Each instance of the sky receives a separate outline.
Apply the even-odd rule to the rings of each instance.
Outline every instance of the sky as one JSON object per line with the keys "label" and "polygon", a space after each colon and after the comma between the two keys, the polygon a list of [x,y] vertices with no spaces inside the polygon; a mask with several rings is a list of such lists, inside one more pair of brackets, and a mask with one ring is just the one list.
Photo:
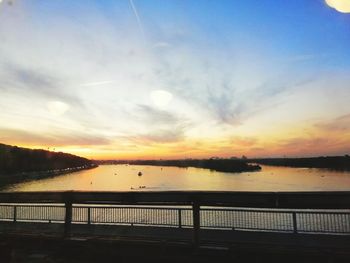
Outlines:
{"label": "sky", "polygon": [[267,0],[222,0],[218,1],[206,0],[104,0],[0,0],[0,143],[67,152],[94,159],[157,159],[226,157],[245,155],[249,157],[281,157],[339,155],[350,154],[350,0],[283,1]]}

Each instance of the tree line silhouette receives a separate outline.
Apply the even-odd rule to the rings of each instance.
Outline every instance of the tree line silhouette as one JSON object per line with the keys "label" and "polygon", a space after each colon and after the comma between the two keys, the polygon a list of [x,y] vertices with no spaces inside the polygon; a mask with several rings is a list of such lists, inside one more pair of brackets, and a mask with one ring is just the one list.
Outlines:
{"label": "tree line silhouette", "polygon": [[0,185],[7,183],[17,182],[28,179],[34,179],[46,177],[72,171],[79,169],[84,169],[94,167],[94,165],[92,161],[85,158],[66,153],[24,148],[2,144],[0,144]]}
{"label": "tree line silhouette", "polygon": [[100,161],[99,164],[119,164],[142,165],[165,166],[185,167],[183,168],[190,167],[201,168],[213,170],[221,172],[239,172],[254,171],[258,171],[262,168],[258,165],[248,164],[246,160],[236,159],[229,159],[212,158],[208,159],[190,159],[168,160],[120,160]]}
{"label": "tree line silhouette", "polygon": [[323,168],[342,171],[350,171],[350,158],[349,154],[344,156],[320,157],[298,158],[272,158],[252,159],[248,160],[251,162],[268,165],[277,166],[295,167],[302,168]]}

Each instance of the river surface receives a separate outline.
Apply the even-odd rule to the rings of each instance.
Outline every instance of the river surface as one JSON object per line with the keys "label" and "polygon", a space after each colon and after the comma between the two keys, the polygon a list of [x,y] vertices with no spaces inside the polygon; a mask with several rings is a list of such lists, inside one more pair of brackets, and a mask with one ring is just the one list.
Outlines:
{"label": "river surface", "polygon": [[[262,165],[262,170],[258,172],[230,173],[211,171],[206,169],[132,165],[102,165],[96,168],[39,180],[21,183],[12,185],[4,190],[7,191],[63,191],[70,190],[93,191],[157,191],[178,190],[243,191],[343,191],[350,190],[350,172],[339,172],[319,169],[299,168],[275,167]],[[142,176],[138,176],[138,172],[142,172]]]}

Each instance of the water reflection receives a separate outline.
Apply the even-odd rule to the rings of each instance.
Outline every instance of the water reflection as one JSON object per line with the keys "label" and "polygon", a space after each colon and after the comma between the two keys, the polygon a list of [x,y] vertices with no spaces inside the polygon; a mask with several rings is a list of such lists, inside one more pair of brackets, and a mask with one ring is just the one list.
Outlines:
{"label": "water reflection", "polygon": [[[97,168],[51,178],[17,184],[5,189],[5,191],[61,191],[70,190],[93,191],[155,191],[178,190],[202,190],[235,191],[289,191],[350,190],[350,172],[339,172],[316,169],[292,168],[281,167],[263,166],[261,172],[231,173],[224,173],[212,171],[206,169],[192,168],[163,167],[151,166],[112,165],[104,165]],[[141,172],[142,176],[137,175]]]}

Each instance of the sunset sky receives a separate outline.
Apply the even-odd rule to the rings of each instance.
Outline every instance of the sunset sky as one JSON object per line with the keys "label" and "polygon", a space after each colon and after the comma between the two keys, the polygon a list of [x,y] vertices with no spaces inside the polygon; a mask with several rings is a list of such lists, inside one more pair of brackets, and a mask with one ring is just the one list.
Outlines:
{"label": "sunset sky", "polygon": [[76,0],[0,0],[0,143],[68,152],[93,159],[121,159],[196,158],[217,156],[226,157],[246,155],[252,157],[340,155],[350,154],[350,4],[348,0],[299,0],[287,1],[265,0],[200,0],[112,0],[108,1]]}

